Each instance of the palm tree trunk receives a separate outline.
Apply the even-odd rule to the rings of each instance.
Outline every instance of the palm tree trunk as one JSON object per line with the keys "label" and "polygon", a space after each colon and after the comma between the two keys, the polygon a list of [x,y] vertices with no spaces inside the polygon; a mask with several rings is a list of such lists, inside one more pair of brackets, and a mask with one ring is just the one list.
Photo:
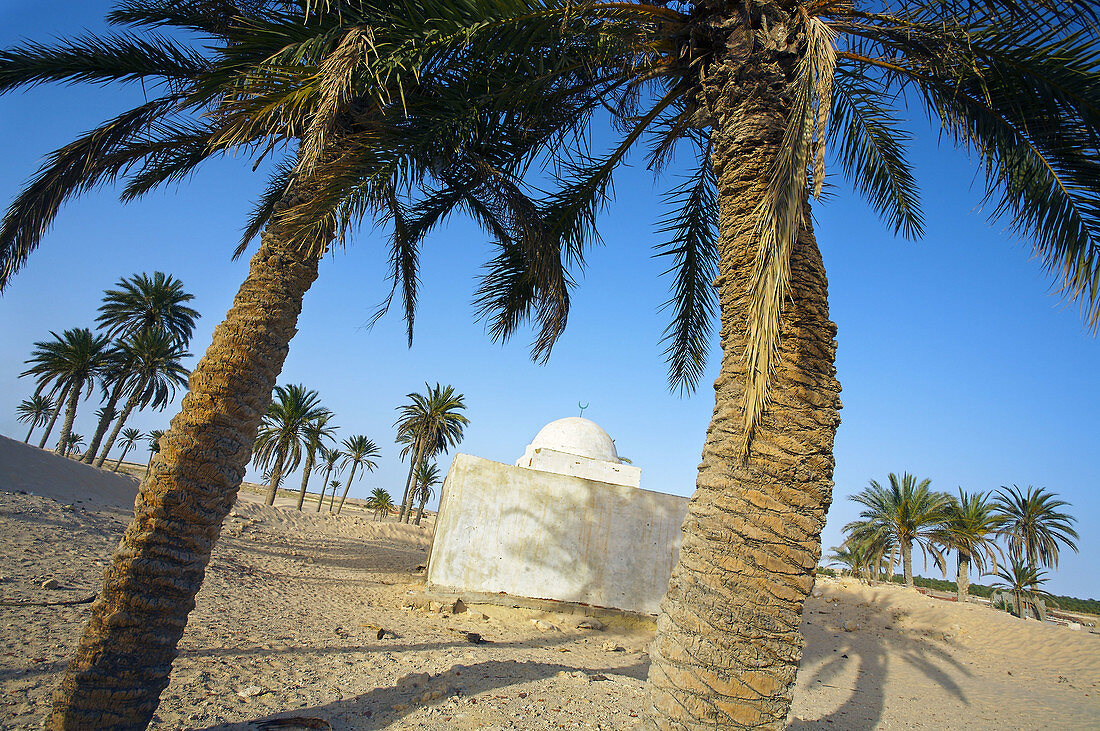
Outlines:
{"label": "palm tree trunk", "polygon": [[[353,462],[352,464],[352,468],[346,483],[344,492],[340,502],[340,507],[341,509],[345,498],[352,483],[357,467],[357,463]],[[330,504],[329,513],[333,512],[333,506],[335,502],[335,487],[330,500]],[[335,511],[337,515],[341,512],[339,508]]]}
{"label": "palm tree trunk", "polygon": [[412,492],[413,478],[416,469],[424,458],[423,452],[426,451],[426,444],[421,443],[423,440],[418,440],[414,447],[414,452],[415,458],[411,464],[399,514],[399,522],[407,522],[408,513],[411,512],[411,507],[413,496]]}
{"label": "palm tree trunk", "polygon": [[424,508],[426,503],[427,497],[422,495],[418,508],[415,520],[413,524],[419,526],[424,513]]}
{"label": "palm tree trunk", "polygon": [[307,459],[304,471],[297,505],[297,509],[301,512],[305,497],[310,474],[313,468],[315,456],[313,450],[307,452]]}
{"label": "palm tree trunk", "polygon": [[[115,386],[110,395],[108,401],[104,406],[104,414],[100,419],[90,444],[85,454],[83,461],[88,464],[92,464],[98,452],[101,441],[115,415],[115,407],[122,394],[124,383],[121,379]],[[101,460],[96,466],[101,466],[103,461]]]}
{"label": "palm tree trunk", "polygon": [[134,393],[128,400],[122,412],[118,417],[112,430],[105,444],[101,454],[95,463],[95,467],[102,467],[120,432],[133,410],[138,404],[140,399],[138,393]]}
{"label": "palm tree trunk", "polygon": [[835,326],[828,317],[826,276],[807,210],[791,256],[790,281],[780,323],[779,362],[772,381],[771,402],[756,428],[749,457],[743,463],[738,456],[744,429],[743,400],[747,376],[742,355],[746,344],[751,270],[756,250],[754,211],[762,198],[773,159],[782,138],[788,102],[779,96],[793,74],[792,47],[774,48],[778,32],[764,44],[751,37],[728,39],[731,61],[713,67],[704,84],[713,115],[712,161],[719,192],[719,292],[722,356],[720,373],[715,383],[716,400],[702,455],[696,491],[689,503],[678,561],[661,607],[651,658],[645,726],[651,729],[782,728],[791,703],[791,693],[803,645],[799,630],[803,608],[821,552],[820,535],[832,497],[833,439],[839,420],[839,385],[835,378]]}
{"label": "palm tree trunk", "polygon": [[46,728],[51,729],[145,729],[169,680],[170,669],[223,521],[233,505],[251,455],[251,447],[294,334],[304,295],[318,275],[318,256],[284,244],[275,226],[269,226],[225,321],[216,327],[210,347],[189,377],[189,391],[161,444],[148,478],[143,483],[135,505],[135,515],[113,557],[78,648],[63,677]]}
{"label": "palm tree trunk", "polygon": [[28,431],[24,441],[25,444],[28,444],[31,436],[33,432],[33,430],[38,424],[35,418],[31,423],[30,429]]}
{"label": "palm tree trunk", "polygon": [[968,602],[969,574],[969,567],[971,558],[969,554],[959,550],[958,555],[957,588],[957,601],[960,603]]}
{"label": "palm tree trunk", "polygon": [[327,468],[326,470],[324,483],[317,502],[316,511],[314,512],[320,512],[323,502],[323,498],[328,486],[332,470],[331,468]]}
{"label": "palm tree trunk", "polygon": [[65,419],[62,426],[58,442],[54,451],[59,454],[66,455],[69,450],[66,447],[66,443],[71,431],[74,421],[80,394],[83,388],[84,382],[82,381],[72,385],[76,387],[70,389],[65,411]]}
{"label": "palm tree trunk", "polygon": [[124,458],[131,447],[131,444],[126,444],[123,449],[122,453],[116,462],[112,470],[113,472],[117,472]]}
{"label": "palm tree trunk", "polygon": [[281,482],[284,459],[283,451],[281,449],[277,451],[275,464],[272,468],[269,481],[269,489],[265,501],[268,506],[273,505],[277,492],[279,483]]}
{"label": "palm tree trunk", "polygon": [[[336,514],[339,515],[346,498],[350,489],[355,472],[355,469],[357,465],[353,464],[352,470],[346,485],[339,504],[336,509]],[[333,492],[333,500],[335,497],[335,489]],[[331,504],[330,506],[330,513],[331,511]]]}
{"label": "palm tree trunk", "polygon": [[905,585],[910,588],[914,587],[912,567],[912,543],[911,539],[903,539],[901,542],[901,548]]}
{"label": "palm tree trunk", "polygon": [[45,448],[45,445],[51,433],[69,391],[68,387],[65,387],[59,395],[58,399],[46,429],[42,436],[38,445],[39,448]]}

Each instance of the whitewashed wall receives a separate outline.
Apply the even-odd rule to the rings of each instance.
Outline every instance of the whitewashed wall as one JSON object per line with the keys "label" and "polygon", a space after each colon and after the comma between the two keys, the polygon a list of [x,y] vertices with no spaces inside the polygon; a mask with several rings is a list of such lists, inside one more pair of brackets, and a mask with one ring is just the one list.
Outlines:
{"label": "whitewashed wall", "polygon": [[444,485],[428,569],[428,590],[504,593],[517,596],[575,602],[656,615],[678,552],[681,525],[687,510],[687,498],[576,477],[526,469],[458,453],[453,462]]}

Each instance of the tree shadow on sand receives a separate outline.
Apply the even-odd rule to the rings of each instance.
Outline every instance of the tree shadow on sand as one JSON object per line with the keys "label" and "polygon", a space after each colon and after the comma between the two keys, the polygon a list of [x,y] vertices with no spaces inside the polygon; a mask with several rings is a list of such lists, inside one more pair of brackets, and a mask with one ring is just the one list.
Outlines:
{"label": "tree shadow on sand", "polygon": [[[245,722],[206,727],[205,731],[251,731],[259,723],[287,716],[323,718],[335,729],[360,729],[368,731],[387,727],[419,708],[438,705],[455,696],[472,696],[488,691],[502,689],[512,685],[548,679],[562,672],[577,671],[576,667],[555,663],[509,660],[493,660],[468,665],[456,664],[439,674],[413,673],[403,676],[393,686],[380,687],[358,696],[314,707],[281,711]],[[631,666],[586,670],[606,676],[618,675],[644,680],[648,670],[648,660],[643,658]]]}
{"label": "tree shadow on sand", "polygon": [[[970,672],[945,649],[929,637],[907,635],[893,627],[864,626],[851,633],[835,626],[837,618],[827,609],[815,611],[808,608],[802,628],[806,641],[806,648],[801,662],[796,701],[799,693],[808,694],[827,688],[849,693],[847,699],[832,712],[815,719],[793,719],[787,728],[799,731],[828,728],[866,731],[880,727],[887,700],[885,683],[891,664],[903,663],[917,670],[933,683],[966,704],[966,695],[953,676],[969,676]],[[881,599],[875,602],[874,616],[889,616],[893,603]]]}

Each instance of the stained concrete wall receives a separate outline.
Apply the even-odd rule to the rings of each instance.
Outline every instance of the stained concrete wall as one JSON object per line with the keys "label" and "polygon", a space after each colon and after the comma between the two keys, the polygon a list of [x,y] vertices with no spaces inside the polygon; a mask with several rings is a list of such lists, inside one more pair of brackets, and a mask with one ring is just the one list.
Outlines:
{"label": "stained concrete wall", "polygon": [[650,614],[656,614],[677,556],[681,526],[688,506],[686,498],[577,477],[526,469],[458,453],[444,484],[428,569],[428,590],[508,594],[517,596],[575,602]]}

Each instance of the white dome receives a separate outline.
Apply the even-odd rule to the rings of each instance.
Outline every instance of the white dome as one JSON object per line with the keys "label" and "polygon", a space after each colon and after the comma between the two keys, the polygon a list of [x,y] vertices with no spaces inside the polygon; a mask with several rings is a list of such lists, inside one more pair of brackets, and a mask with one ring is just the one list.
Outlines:
{"label": "white dome", "polygon": [[620,463],[614,443],[608,434],[597,424],[590,420],[580,417],[568,417],[551,422],[542,428],[535,437],[529,448],[531,450],[543,448],[604,461]]}

